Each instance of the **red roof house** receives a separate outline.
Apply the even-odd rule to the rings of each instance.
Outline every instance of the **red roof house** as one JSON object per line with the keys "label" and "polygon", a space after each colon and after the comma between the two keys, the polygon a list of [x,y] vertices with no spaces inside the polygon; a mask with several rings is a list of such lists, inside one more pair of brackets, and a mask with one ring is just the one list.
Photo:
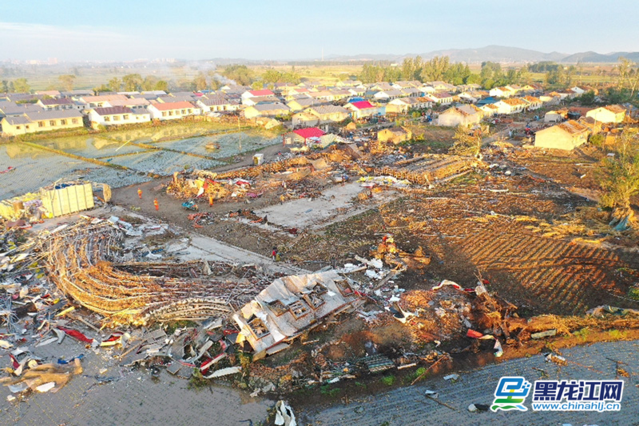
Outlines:
{"label": "red roof house", "polygon": [[313,127],[309,128],[305,128],[293,131],[296,134],[305,140],[311,138],[317,137],[317,138],[322,136],[326,133],[325,132],[318,128]]}
{"label": "red roof house", "polygon": [[274,96],[274,94],[271,90],[265,89],[263,90],[257,90],[249,91],[250,94],[254,97],[273,96]]}
{"label": "red roof house", "polygon": [[355,102],[351,103],[351,105],[360,110],[365,109],[377,108],[368,101],[357,101],[359,102]]}

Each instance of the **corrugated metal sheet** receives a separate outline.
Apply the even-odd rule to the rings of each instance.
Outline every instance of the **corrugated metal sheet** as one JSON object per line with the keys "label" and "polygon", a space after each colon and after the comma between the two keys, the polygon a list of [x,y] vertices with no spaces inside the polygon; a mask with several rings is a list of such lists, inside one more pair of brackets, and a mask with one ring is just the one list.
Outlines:
{"label": "corrugated metal sheet", "polygon": [[41,197],[43,206],[53,217],[57,217],[76,212],[90,209],[94,207],[93,192],[91,183],[84,183],[86,184],[72,185],[57,189],[49,190],[41,189]]}

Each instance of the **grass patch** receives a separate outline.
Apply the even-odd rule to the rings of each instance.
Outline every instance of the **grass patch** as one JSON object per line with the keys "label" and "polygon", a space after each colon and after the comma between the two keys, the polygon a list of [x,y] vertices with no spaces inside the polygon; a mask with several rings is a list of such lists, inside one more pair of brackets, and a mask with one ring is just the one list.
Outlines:
{"label": "grass patch", "polygon": [[388,375],[390,376],[385,376],[381,378],[381,382],[386,385],[388,386],[392,386],[395,382],[396,381],[396,377],[392,375]]}
{"label": "grass patch", "polygon": [[325,385],[320,387],[320,393],[323,395],[333,398],[337,396],[341,393],[341,389],[339,388],[333,388],[329,385]]}
{"label": "grass patch", "polygon": [[618,330],[614,329],[616,330],[610,330],[609,329],[608,334],[611,340],[622,340],[626,338],[627,334],[627,332]]}
{"label": "grass patch", "polygon": [[404,384],[408,384],[413,382],[416,379],[424,374],[427,370],[425,367],[421,367],[416,370],[410,374],[404,377],[403,380]]}
{"label": "grass patch", "polygon": [[203,377],[199,369],[195,368],[193,374],[189,380],[188,385],[188,389],[195,390],[200,390],[210,385],[209,381]]}
{"label": "grass patch", "polygon": [[628,292],[628,297],[634,300],[638,300],[639,302],[639,287],[635,286],[635,287],[630,288]]}
{"label": "grass patch", "polygon": [[572,333],[572,335],[578,338],[584,342],[585,342],[590,334],[591,330],[587,328],[583,328],[579,330]]}

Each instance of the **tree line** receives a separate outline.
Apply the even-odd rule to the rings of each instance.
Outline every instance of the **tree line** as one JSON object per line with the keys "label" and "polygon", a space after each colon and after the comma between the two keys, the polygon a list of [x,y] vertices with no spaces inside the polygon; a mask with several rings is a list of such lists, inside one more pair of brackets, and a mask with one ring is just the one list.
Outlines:
{"label": "tree line", "polygon": [[495,87],[509,84],[526,82],[529,76],[525,68],[517,70],[511,69],[504,71],[499,63],[489,61],[482,63],[480,74],[473,73],[468,65],[463,63],[451,63],[448,56],[438,56],[426,61],[419,56],[413,58],[405,58],[401,64],[395,64],[388,62],[380,62],[364,65],[358,78],[364,83],[371,83],[383,81],[401,81],[416,80],[421,82],[434,81],[443,81],[454,85],[471,84],[479,84],[483,87],[489,89]]}

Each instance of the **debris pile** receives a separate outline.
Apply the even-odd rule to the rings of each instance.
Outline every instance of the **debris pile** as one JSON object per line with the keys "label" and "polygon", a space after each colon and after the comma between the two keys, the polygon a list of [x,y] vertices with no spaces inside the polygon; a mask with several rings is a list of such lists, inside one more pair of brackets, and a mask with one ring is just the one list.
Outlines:
{"label": "debris pile", "polygon": [[[108,222],[94,220],[89,223],[82,222],[55,233],[44,243],[48,272],[51,279],[60,290],[88,309],[104,316],[114,324],[132,324],[136,325],[179,320],[200,320],[217,315],[227,315],[234,311],[234,304],[238,305],[250,299],[270,282],[269,278],[257,276],[224,280],[217,277],[192,277],[172,276],[169,270],[179,270],[189,265],[166,265],[165,275],[133,274],[127,271],[133,265],[118,266],[118,253],[115,248],[122,246],[122,233]],[[158,265],[141,265],[142,268],[157,269]],[[204,269],[210,269],[208,265]]]}

